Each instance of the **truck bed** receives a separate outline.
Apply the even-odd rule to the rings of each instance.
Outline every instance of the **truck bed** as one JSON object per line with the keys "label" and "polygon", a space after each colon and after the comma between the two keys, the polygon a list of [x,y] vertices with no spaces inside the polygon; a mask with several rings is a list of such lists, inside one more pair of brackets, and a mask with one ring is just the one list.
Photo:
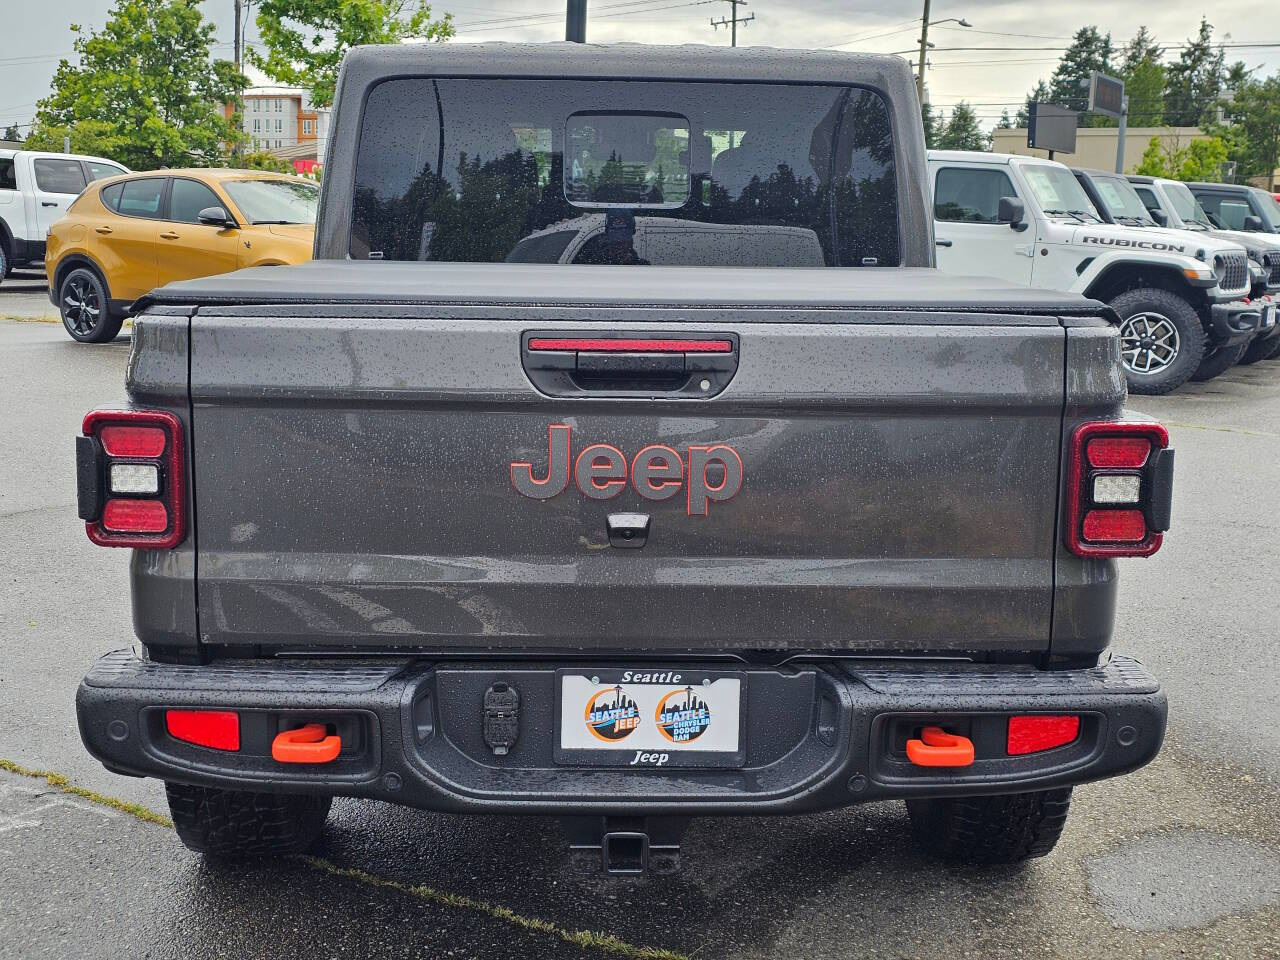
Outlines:
{"label": "truck bed", "polygon": [[[1114,580],[1074,567],[1062,576],[1063,602],[1055,603],[1063,419],[1114,415],[1123,397],[1104,306],[1075,297],[916,270],[770,270],[324,262],[260,269],[168,286],[149,297],[135,334],[140,344],[168,338],[170,350],[139,350],[130,388],[141,394],[170,378],[176,337],[188,338],[196,616],[200,643],[260,652],[306,649],[586,654],[618,649],[696,656],[805,653],[1042,655],[1050,649],[1056,615],[1071,634],[1089,633],[1088,606],[1110,610]],[[706,398],[662,394],[550,396],[530,380],[527,336],[550,333],[562,337],[724,338],[735,343],[735,368],[724,390]],[[696,511],[689,494],[646,500],[630,482],[606,500],[584,495],[574,483],[550,499],[533,499],[512,486],[513,464],[527,464],[531,479],[547,475],[551,427],[569,428],[572,458],[589,444],[607,444],[631,466],[638,451],[657,444],[678,452],[688,489],[693,449],[728,446],[742,458],[741,489]],[[649,515],[649,537],[640,550],[611,547],[606,518],[617,511]],[[174,569],[134,566],[140,589],[158,589]],[[714,464],[704,486],[725,482]]]}

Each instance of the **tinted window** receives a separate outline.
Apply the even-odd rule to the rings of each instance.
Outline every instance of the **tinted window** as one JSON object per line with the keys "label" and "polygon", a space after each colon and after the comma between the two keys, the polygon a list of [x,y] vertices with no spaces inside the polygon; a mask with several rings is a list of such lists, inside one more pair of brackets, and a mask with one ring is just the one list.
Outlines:
{"label": "tinted window", "polygon": [[14,162],[12,159],[0,159],[0,189],[17,190]]}
{"label": "tinted window", "polygon": [[172,183],[170,198],[170,212],[167,219],[177,222],[190,223],[199,223],[198,213],[202,210],[212,206],[223,207],[222,201],[205,185],[196,181],[176,177]]}
{"label": "tinted window", "polygon": [[1234,230],[1243,230],[1245,218],[1254,214],[1246,200],[1207,193],[1197,195],[1204,209],[1222,228]]}
{"label": "tinted window", "polygon": [[45,158],[34,159],[34,168],[36,183],[40,190],[47,193],[77,195],[87,186],[83,169],[79,160]]}
{"label": "tinted window", "polygon": [[[381,82],[368,97],[357,161],[349,253],[356,258],[400,260],[559,262],[572,246],[578,262],[625,264],[890,266],[900,263],[892,133],[887,108],[877,95],[857,88],[581,80],[437,80],[414,78]],[[614,174],[626,188],[611,201],[598,186]],[[605,123],[602,117],[632,117],[632,122]]]}
{"label": "tinted window", "polygon": [[115,165],[96,161],[86,161],[86,165],[88,169],[91,181],[116,176],[127,172],[122,168]]}
{"label": "tinted window", "polygon": [[1153,191],[1149,187],[1136,186],[1135,191],[1148,211],[1153,212],[1161,210],[1160,205]]}
{"label": "tinted window", "polygon": [[119,205],[124,186],[121,182],[107,186],[100,191],[100,198],[104,206],[111,211],[119,212]]}
{"label": "tinted window", "polygon": [[117,211],[124,215],[148,218],[158,218],[160,212],[164,183],[164,178],[146,178],[124,182]]}
{"label": "tinted window", "polygon": [[1002,170],[951,168],[938,170],[935,186],[935,216],[937,220],[952,222],[998,223],[999,200],[1004,197],[1017,197],[1016,192],[1007,174]]}

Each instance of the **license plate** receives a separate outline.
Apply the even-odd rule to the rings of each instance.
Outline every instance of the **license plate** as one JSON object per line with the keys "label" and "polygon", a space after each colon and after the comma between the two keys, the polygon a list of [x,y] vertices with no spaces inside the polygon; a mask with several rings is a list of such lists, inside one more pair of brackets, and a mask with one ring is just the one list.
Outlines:
{"label": "license plate", "polygon": [[1262,328],[1266,329],[1274,326],[1276,322],[1276,315],[1277,307],[1273,304],[1264,306],[1262,313]]}
{"label": "license plate", "polygon": [[557,719],[556,762],[568,764],[646,768],[742,766],[745,758],[742,706],[746,678],[741,674],[710,671],[658,668],[633,670],[574,669],[557,671]]}

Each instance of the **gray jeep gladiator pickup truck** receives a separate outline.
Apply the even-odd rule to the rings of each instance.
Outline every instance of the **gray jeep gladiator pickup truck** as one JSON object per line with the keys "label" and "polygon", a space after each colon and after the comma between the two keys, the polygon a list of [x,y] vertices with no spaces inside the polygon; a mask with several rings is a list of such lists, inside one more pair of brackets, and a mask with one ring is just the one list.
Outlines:
{"label": "gray jeep gladiator pickup truck", "polygon": [[1090,299],[937,272],[919,109],[906,61],[879,55],[671,47],[495,44],[361,48],[347,56],[339,86],[313,263],[171,284],[147,297],[135,325],[127,410],[91,412],[77,445],[80,514],[94,543],[131,548],[135,648],[110,653],[93,666],[78,692],[79,729],[87,748],[113,772],[164,779],[179,837],[212,855],[300,851],[318,838],[333,795],[366,797],[443,811],[562,816],[573,845],[613,872],[673,869],[691,815],[786,814],[904,798],[920,843],[944,857],[1008,863],[1047,853],[1062,830],[1073,785],[1137,769],[1159,751],[1167,712],[1160,684],[1134,660],[1110,654],[1120,557],[1154,554],[1169,523],[1173,455],[1161,425],[1127,416],[1114,315]]}

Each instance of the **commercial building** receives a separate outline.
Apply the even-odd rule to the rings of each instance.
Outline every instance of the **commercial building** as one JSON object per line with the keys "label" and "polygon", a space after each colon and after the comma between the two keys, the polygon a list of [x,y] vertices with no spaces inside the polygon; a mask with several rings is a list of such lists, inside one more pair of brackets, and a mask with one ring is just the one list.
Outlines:
{"label": "commercial building", "polygon": [[[298,88],[263,86],[245,89],[243,97],[242,129],[247,136],[247,149],[253,152],[266,151],[291,161],[304,160],[313,162],[323,159],[328,138],[329,110],[315,107],[311,102],[307,91]],[[227,116],[232,112],[228,105]]]}
{"label": "commercial building", "polygon": [[[1081,128],[1077,131],[1076,150],[1073,154],[1056,153],[1053,158],[1069,165],[1093,169],[1115,170],[1119,128]],[[1134,172],[1153,137],[1161,140],[1169,148],[1184,148],[1193,140],[1208,138],[1198,127],[1130,127],[1126,130],[1124,162],[1124,173]],[[993,130],[992,152],[1047,157],[1047,151],[1027,148],[1027,128]]]}

